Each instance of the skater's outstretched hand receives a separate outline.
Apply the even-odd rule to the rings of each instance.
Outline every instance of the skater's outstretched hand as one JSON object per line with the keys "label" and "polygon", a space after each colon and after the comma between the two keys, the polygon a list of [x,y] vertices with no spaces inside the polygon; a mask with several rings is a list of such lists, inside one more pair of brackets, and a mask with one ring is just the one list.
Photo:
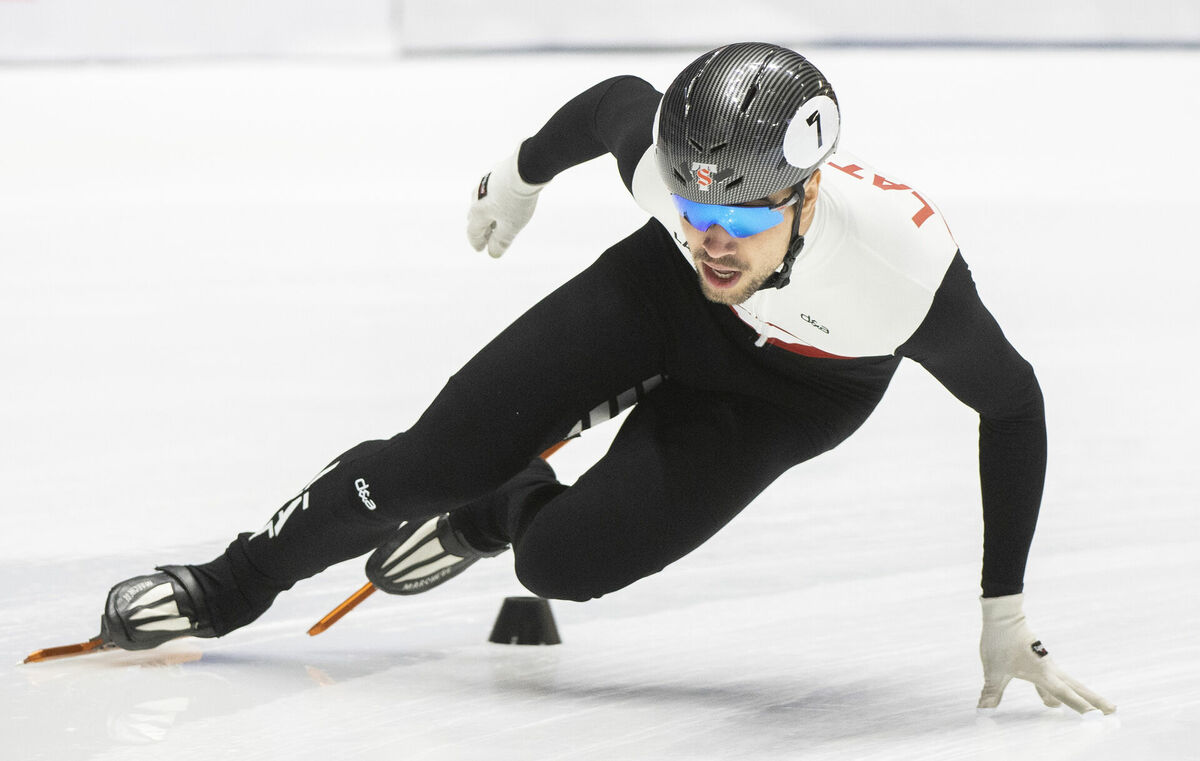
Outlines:
{"label": "skater's outstretched hand", "polygon": [[1050,657],[1039,639],[1029,630],[1022,610],[1023,594],[982,599],[983,621],[980,650],[985,680],[977,708],[990,711],[997,706],[1007,685],[1014,677],[1033,683],[1044,704],[1054,708],[1064,703],[1081,714],[1097,711],[1111,715],[1117,707],[1061,671]]}
{"label": "skater's outstretched hand", "polygon": [[519,175],[516,152],[482,178],[474,192],[468,213],[467,236],[474,250],[481,251],[486,246],[490,257],[499,258],[506,251],[519,231],[529,222],[535,209],[538,194],[546,184],[528,184]]}

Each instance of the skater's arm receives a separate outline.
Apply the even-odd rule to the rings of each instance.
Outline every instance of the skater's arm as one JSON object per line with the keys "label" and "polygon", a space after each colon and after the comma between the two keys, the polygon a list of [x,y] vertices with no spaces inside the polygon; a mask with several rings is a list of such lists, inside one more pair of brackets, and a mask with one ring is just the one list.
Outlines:
{"label": "skater's arm", "polygon": [[1024,569],[1038,518],[1046,467],[1046,427],[1042,394],[1031,365],[1013,348],[979,297],[966,264],[960,254],[956,255],[936,294],[928,315],[915,333],[897,352],[921,363],[948,391],[980,413],[979,462],[984,524],[983,595],[989,597],[1016,594],[1023,590]]}
{"label": "skater's arm", "polygon": [[572,99],[556,112],[540,130],[521,145],[518,162],[520,177],[531,184],[545,183],[564,170],[610,152],[617,160],[621,176],[627,188],[631,188],[634,169],[651,143],[653,120],[662,95],[644,80],[633,76],[620,76],[599,83]]}
{"label": "skater's arm", "polygon": [[608,152],[615,156],[622,179],[631,193],[634,170],[650,145],[653,121],[661,95],[643,80],[628,75],[605,81],[578,95],[556,112],[541,130],[524,142],[517,151],[481,179],[468,213],[467,238],[476,251],[486,249],[491,256],[499,257],[505,253],[515,237],[533,216],[539,191],[559,172]]}

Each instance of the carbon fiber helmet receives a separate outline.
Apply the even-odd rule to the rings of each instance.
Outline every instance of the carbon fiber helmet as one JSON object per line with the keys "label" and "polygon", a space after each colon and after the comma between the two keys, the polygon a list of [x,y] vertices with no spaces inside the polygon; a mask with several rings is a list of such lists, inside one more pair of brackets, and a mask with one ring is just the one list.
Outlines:
{"label": "carbon fiber helmet", "polygon": [[705,53],[684,69],[665,92],[659,110],[657,128],[657,163],[660,174],[671,192],[700,203],[734,205],[756,201],[805,181],[836,148],[841,126],[836,94],[822,73],[800,54],[773,44],[749,42],[733,44]]}

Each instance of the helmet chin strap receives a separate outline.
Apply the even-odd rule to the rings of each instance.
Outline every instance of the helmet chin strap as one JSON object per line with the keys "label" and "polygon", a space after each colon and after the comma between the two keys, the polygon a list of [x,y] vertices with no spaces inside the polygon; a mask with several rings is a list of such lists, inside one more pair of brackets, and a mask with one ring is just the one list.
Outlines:
{"label": "helmet chin strap", "polygon": [[803,248],[805,241],[804,236],[799,233],[799,229],[806,192],[807,178],[799,187],[798,193],[799,197],[795,205],[792,228],[787,250],[780,267],[765,280],[758,290],[764,290],[772,288],[780,289],[788,285],[794,263]]}

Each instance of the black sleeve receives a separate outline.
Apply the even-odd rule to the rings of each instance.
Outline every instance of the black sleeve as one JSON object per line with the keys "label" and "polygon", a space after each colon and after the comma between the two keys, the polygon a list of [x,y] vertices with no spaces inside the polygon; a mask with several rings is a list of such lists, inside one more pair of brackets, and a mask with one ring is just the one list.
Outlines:
{"label": "black sleeve", "polygon": [[1047,447],[1043,397],[1031,365],[1014,349],[980,299],[966,263],[959,252],[953,260],[936,294],[928,315],[913,336],[896,351],[920,363],[957,398],[980,413],[979,462],[984,525],[983,596],[990,597],[1021,593],[1026,562],[1036,525],[1044,483]]}
{"label": "black sleeve", "polygon": [[564,170],[609,152],[616,157],[621,176],[627,188],[631,189],[634,170],[651,142],[653,119],[662,96],[647,81],[631,76],[621,76],[599,83],[572,99],[556,112],[540,130],[522,144],[518,158],[518,170],[524,181],[532,183],[545,183]]}

